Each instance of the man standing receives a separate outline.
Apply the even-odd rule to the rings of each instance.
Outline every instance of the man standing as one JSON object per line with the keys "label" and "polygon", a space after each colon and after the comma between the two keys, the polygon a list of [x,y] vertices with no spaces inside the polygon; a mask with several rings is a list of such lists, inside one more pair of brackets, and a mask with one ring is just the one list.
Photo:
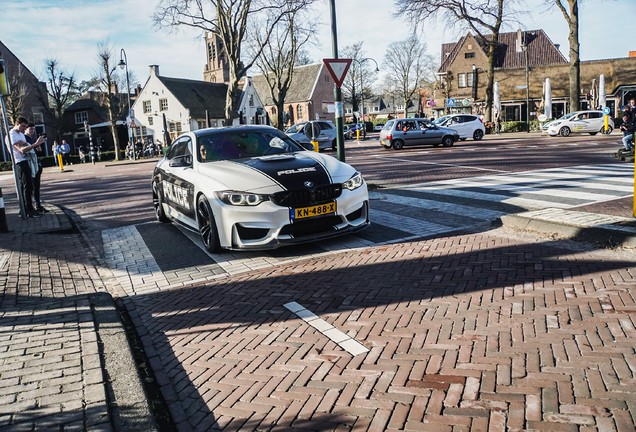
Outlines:
{"label": "man standing", "polygon": [[69,160],[70,152],[70,145],[64,140],[62,140],[61,150],[62,152],[63,161],[65,165],[69,165],[70,163],[70,158]]}
{"label": "man standing", "polygon": [[23,117],[19,117],[14,126],[9,132],[6,138],[7,143],[12,148],[15,161],[15,168],[20,181],[26,215],[21,215],[21,217],[42,217],[42,214],[34,209],[32,201],[33,188],[32,173],[28,161],[24,155],[27,152],[40,146],[44,141],[43,137],[39,137],[34,144],[29,145],[24,134],[28,127],[28,120]]}
{"label": "man standing", "polygon": [[[36,150],[32,149],[24,154],[25,158],[29,161],[29,165],[32,172],[33,184],[33,190],[34,206],[36,210],[42,213],[46,213],[50,212],[41,205],[40,192],[41,176],[43,168],[37,156]],[[27,131],[24,133],[28,144],[34,144],[36,140],[35,135],[35,123],[29,122]],[[41,136],[45,139],[45,134]],[[39,147],[37,151],[41,150]]]}

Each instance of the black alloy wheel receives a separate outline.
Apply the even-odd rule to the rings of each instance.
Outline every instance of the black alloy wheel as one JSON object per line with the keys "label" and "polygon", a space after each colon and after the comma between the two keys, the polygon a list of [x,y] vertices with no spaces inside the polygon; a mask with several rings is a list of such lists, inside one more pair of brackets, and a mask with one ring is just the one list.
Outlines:
{"label": "black alloy wheel", "polygon": [[213,215],[207,198],[202,194],[197,201],[197,219],[200,235],[206,250],[212,253],[218,252],[220,248],[217,230]]}
{"label": "black alloy wheel", "polygon": [[392,144],[393,149],[396,150],[400,150],[402,149],[404,144],[402,140],[394,140]]}
{"label": "black alloy wheel", "polygon": [[454,141],[452,137],[450,136],[445,136],[442,141],[442,145],[445,147],[449,147],[454,145]]}
{"label": "black alloy wheel", "polygon": [[482,130],[480,129],[478,129],[474,131],[473,138],[475,141],[479,141],[483,138],[484,134]]}

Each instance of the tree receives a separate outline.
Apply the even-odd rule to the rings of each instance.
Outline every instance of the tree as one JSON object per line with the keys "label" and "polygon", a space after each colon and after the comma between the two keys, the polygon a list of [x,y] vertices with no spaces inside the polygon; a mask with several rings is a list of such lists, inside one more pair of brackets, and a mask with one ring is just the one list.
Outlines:
{"label": "tree", "polygon": [[119,160],[120,156],[120,146],[116,123],[127,110],[127,104],[123,103],[119,93],[118,88],[123,85],[122,80],[117,73],[117,63],[114,57],[114,52],[108,40],[98,43],[96,60],[98,64],[98,70],[97,75],[93,81],[99,93],[98,102],[107,108],[111,132],[115,148],[115,160]]}
{"label": "tree", "polygon": [[568,39],[569,45],[569,58],[570,62],[569,77],[569,97],[570,113],[579,110],[580,96],[580,61],[579,50],[580,46],[579,41],[578,1],[579,0],[553,0],[560,11],[561,11],[568,25],[569,29]]}
{"label": "tree", "polygon": [[415,92],[419,89],[419,85],[422,79],[426,78],[430,78],[431,72],[428,66],[434,62],[431,56],[427,54],[427,48],[425,43],[420,41],[417,36],[414,34],[405,40],[390,44],[385,55],[384,64],[384,68],[390,78],[395,81],[397,94],[403,98],[405,113],[412,102]]}
{"label": "tree", "polygon": [[44,115],[51,121],[55,134],[55,140],[61,142],[63,136],[62,117],[65,110],[79,97],[76,79],[74,73],[68,73],[59,63],[55,58],[45,59],[46,81],[46,94],[38,88],[38,98],[44,109]]}
{"label": "tree", "polygon": [[366,53],[362,48],[364,41],[360,41],[351,45],[343,47],[339,57],[352,59],[352,61],[342,86],[345,102],[351,103],[354,112],[360,111],[360,102],[362,94],[368,97],[373,94],[372,87],[376,80],[376,75],[374,67],[376,63],[365,61]]}
{"label": "tree", "polygon": [[[492,113],[495,60],[501,26],[505,20],[513,11],[509,10],[512,0],[395,0],[397,8],[396,15],[402,18],[406,16],[410,17],[411,21],[417,25],[421,20],[431,20],[440,15],[452,26],[459,25],[465,30],[471,30],[488,46],[488,64],[486,94],[486,108],[485,113],[486,121],[492,121]],[[486,31],[490,31],[490,35],[484,35]]]}
{"label": "tree", "polygon": [[294,68],[298,65],[299,55],[302,47],[311,41],[315,34],[315,25],[309,23],[303,26],[299,23],[308,21],[296,11],[283,17],[271,32],[258,25],[254,31],[254,39],[253,50],[261,53],[256,59],[256,63],[263,74],[269,88],[272,99],[276,108],[276,125],[280,130],[284,130],[284,107],[285,99],[293,80]]}
{"label": "tree", "polygon": [[5,99],[5,105],[8,117],[13,126],[23,111],[24,107],[24,102],[28,92],[27,87],[25,83],[24,70],[21,63],[18,64],[17,72],[13,73],[8,73],[7,78],[11,92]]}
{"label": "tree", "polygon": [[180,26],[185,26],[199,29],[205,32],[211,32],[217,35],[223,44],[229,62],[229,77],[225,111],[225,124],[229,126],[236,115],[238,87],[239,81],[253,65],[260,53],[257,49],[247,57],[243,59],[244,52],[243,48],[247,35],[248,26],[257,25],[259,17],[267,16],[263,33],[263,42],[267,43],[278,23],[285,17],[305,7],[315,0],[161,0],[157,7],[154,17],[155,23],[160,27],[174,28]]}

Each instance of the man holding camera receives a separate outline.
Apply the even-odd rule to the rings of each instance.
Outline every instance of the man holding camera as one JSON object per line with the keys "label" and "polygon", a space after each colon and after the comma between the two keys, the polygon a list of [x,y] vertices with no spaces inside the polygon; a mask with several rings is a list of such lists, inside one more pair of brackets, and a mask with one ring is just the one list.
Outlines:
{"label": "man holding camera", "polygon": [[19,117],[14,126],[9,132],[6,138],[7,142],[12,148],[15,161],[15,166],[21,185],[25,211],[27,215],[21,215],[21,217],[42,217],[42,213],[38,212],[33,205],[33,179],[31,165],[24,154],[40,146],[44,141],[44,137],[40,137],[32,144],[28,143],[24,133],[28,128],[28,120],[23,117]]}
{"label": "man holding camera", "polygon": [[[41,176],[43,169],[42,165],[37,156],[36,150],[34,149],[24,154],[29,161],[32,172],[33,184],[33,190],[34,206],[36,210],[42,213],[48,213],[49,211],[42,206],[40,196]],[[36,142],[35,133],[35,125],[33,122],[29,122],[27,130],[25,133],[25,138],[29,144],[33,144]],[[41,134],[42,138],[46,140],[46,134]],[[37,148],[39,152],[42,148]]]}

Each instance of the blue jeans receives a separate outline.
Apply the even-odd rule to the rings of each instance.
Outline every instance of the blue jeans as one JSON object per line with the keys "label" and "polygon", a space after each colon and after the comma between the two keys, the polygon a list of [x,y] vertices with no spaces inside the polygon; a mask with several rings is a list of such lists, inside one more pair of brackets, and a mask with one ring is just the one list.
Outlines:
{"label": "blue jeans", "polygon": [[629,149],[634,148],[634,144],[633,142],[634,138],[634,134],[632,133],[633,134],[629,134],[625,135],[622,139],[622,142],[626,150],[631,150]]}

